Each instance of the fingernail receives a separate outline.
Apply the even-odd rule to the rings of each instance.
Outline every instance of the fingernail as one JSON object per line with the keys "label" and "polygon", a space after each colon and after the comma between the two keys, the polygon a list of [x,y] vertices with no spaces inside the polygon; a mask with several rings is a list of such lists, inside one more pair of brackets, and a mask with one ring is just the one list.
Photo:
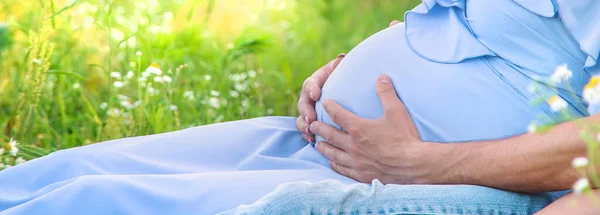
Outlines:
{"label": "fingernail", "polygon": [[340,53],[337,57],[337,58],[344,57],[347,55],[344,53]]}
{"label": "fingernail", "polygon": [[307,126],[307,128],[309,124],[310,126],[309,118],[310,117],[306,116],[304,118]]}
{"label": "fingernail", "polygon": [[311,132],[314,133],[315,133],[315,128],[316,124],[315,126],[316,123],[314,122],[312,123],[311,123],[309,127]]}
{"label": "fingernail", "polygon": [[305,129],[306,134],[310,134],[309,128],[308,125]]}
{"label": "fingernail", "polygon": [[312,91],[310,91],[309,94],[311,99],[315,100],[315,99],[314,95]]}
{"label": "fingernail", "polygon": [[390,79],[389,76],[385,75],[381,75],[379,78],[379,82],[383,84],[388,84],[390,83]]}

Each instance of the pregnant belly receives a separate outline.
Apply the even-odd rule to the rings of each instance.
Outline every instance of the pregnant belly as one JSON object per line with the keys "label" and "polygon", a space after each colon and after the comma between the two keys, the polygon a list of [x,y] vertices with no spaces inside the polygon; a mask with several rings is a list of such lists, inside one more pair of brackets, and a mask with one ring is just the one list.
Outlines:
{"label": "pregnant belly", "polygon": [[499,59],[490,57],[469,59],[457,64],[436,63],[420,57],[411,50],[405,40],[404,24],[400,24],[382,31],[365,40],[351,51],[338,66],[324,86],[322,96],[316,107],[318,120],[337,126],[322,107],[322,100],[333,99],[352,112],[364,118],[379,118],[382,114],[382,108],[375,89],[376,78],[383,73],[391,77],[398,95],[406,106],[423,140],[443,142],[450,141],[464,141],[486,139],[496,139],[519,134],[525,132],[528,125],[539,113],[548,111],[531,105],[529,99],[521,93],[527,84],[527,80],[518,78],[508,81],[501,74],[518,74]]}

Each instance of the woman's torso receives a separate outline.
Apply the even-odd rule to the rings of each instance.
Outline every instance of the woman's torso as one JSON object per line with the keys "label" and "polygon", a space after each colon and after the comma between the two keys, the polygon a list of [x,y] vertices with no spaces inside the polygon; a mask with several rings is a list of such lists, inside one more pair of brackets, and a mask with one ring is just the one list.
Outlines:
{"label": "woman's torso", "polygon": [[[532,35],[542,30],[533,30],[519,38],[519,32],[508,32],[512,29],[529,28],[551,29],[558,32],[556,36],[546,36],[553,39],[564,36],[566,29],[548,18],[537,17],[543,21],[528,17],[530,23],[521,23],[517,16],[536,15],[507,0],[494,0],[490,1],[475,0],[466,2],[466,27],[474,34],[470,36],[482,38],[481,44],[490,49],[492,54],[477,56],[457,62],[437,62],[423,55],[423,47],[434,52],[464,52],[465,50],[449,50],[433,45],[418,46],[419,50],[415,50],[415,44],[406,35],[406,27],[412,23],[403,23],[384,30],[368,38],[352,50],[338,66],[324,86],[321,101],[325,99],[333,99],[349,110],[364,118],[379,118],[382,114],[382,108],[375,90],[375,79],[381,74],[388,74],[392,79],[399,97],[405,104],[423,140],[443,142],[450,141],[465,141],[485,139],[496,139],[515,135],[525,132],[532,121],[557,120],[559,115],[551,111],[547,104],[532,104],[538,95],[527,92],[532,77],[543,79],[551,75],[555,66],[564,63],[576,64],[585,59],[584,55],[578,52],[571,52],[572,40],[558,44],[553,47],[543,48],[548,41],[535,42],[538,38]],[[531,46],[531,53],[544,52],[544,55],[535,56],[524,61],[515,57],[524,56],[522,44],[534,44],[541,47]],[[316,109],[319,121],[334,124],[318,101]],[[569,106],[570,112],[580,116],[587,114],[584,109]],[[575,87],[582,86],[587,78],[573,79]],[[574,77],[583,77],[583,71],[574,70]],[[547,92],[554,92],[551,88],[537,87]],[[502,25],[505,27],[490,27],[487,23],[494,25]],[[549,26],[543,27],[533,26],[541,23]],[[571,102],[570,98],[565,97],[566,101]],[[512,50],[520,54],[511,54]],[[563,50],[560,46],[568,47]],[[441,36],[440,40],[447,39]]]}

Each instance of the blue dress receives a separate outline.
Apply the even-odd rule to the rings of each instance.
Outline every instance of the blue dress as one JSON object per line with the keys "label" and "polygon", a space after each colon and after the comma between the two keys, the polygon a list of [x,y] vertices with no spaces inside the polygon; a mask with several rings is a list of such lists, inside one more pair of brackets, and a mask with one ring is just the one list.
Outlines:
{"label": "blue dress", "polygon": [[[552,193],[522,194],[469,185],[381,185],[375,182],[370,192],[355,181],[331,170],[325,158],[301,137],[295,126],[295,117],[264,117],[197,127],[169,133],[122,139],[56,152],[0,172],[0,214],[212,214],[232,209],[231,213],[305,214],[370,213],[427,213],[528,214],[539,210],[556,198]],[[405,104],[422,138],[427,141],[450,142],[505,138],[523,133],[531,122],[549,123],[564,120],[544,103],[532,105],[536,97],[558,95],[568,102],[567,111],[579,118],[590,114],[581,100],[581,90],[591,76],[600,71],[597,61],[600,53],[600,2],[595,0],[424,0],[422,4],[405,14],[405,23],[384,30],[367,39],[351,51],[340,64],[323,88],[323,99],[330,98],[362,117],[376,118],[382,115],[382,109],[375,92],[375,78],[382,73],[390,75],[400,98]],[[547,82],[555,67],[566,63],[574,75],[568,82],[557,85],[540,85],[535,94],[526,90],[533,81]],[[351,195],[365,191],[374,197],[355,204],[348,204],[341,200],[352,201]],[[275,190],[281,184],[300,181],[279,189],[268,198],[250,207],[234,208],[242,204],[249,205]],[[319,121],[334,124],[318,102],[316,109]],[[328,194],[319,196],[309,190],[316,189]],[[268,212],[255,209],[263,207],[273,210]],[[287,198],[295,201],[280,202]],[[358,191],[349,194],[354,187]]]}

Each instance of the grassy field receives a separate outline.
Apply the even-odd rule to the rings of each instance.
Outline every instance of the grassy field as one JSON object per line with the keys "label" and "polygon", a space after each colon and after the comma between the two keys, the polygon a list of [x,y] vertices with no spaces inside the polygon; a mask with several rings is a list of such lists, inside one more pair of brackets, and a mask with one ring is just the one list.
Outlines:
{"label": "grassy field", "polygon": [[[79,146],[117,138],[166,132],[206,124],[269,115],[295,116],[298,93],[305,78],[340,52],[347,52],[366,37],[386,27],[392,19],[402,19],[404,12],[420,2],[415,0],[200,0],[193,1],[139,0],[132,1],[100,0],[79,1],[42,0],[0,0],[0,169],[61,149]],[[11,138],[20,143],[16,145],[8,143]]]}

